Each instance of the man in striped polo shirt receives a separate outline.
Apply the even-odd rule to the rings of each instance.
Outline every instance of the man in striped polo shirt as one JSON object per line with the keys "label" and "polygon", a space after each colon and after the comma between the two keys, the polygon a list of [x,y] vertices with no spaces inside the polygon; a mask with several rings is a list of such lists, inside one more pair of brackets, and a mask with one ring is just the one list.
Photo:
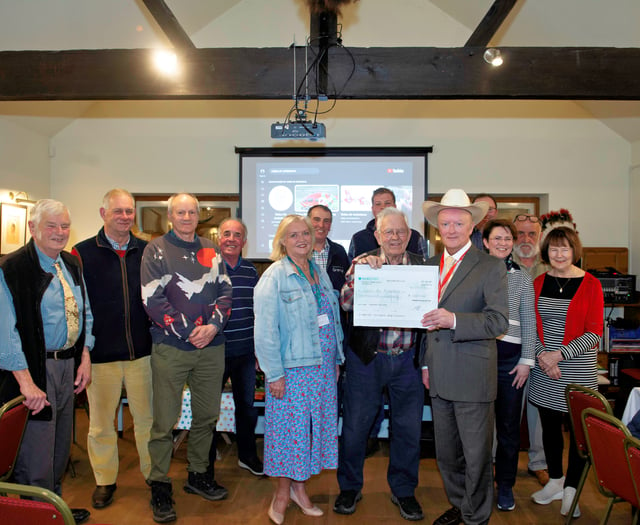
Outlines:
{"label": "man in striped polo shirt", "polygon": [[[225,349],[225,368],[222,385],[230,378],[232,386],[235,408],[236,434],[238,453],[238,465],[257,476],[263,476],[263,465],[256,452],[255,428],[257,419],[257,412],[254,406],[254,399],[256,380],[256,363],[254,351],[254,331],[253,292],[258,280],[258,276],[255,266],[247,260],[242,258],[242,251],[247,239],[247,229],[243,222],[236,219],[229,218],[222,221],[218,229],[218,242],[227,271],[232,283],[232,313],[223,332],[226,338]],[[216,439],[213,439],[210,455],[210,469],[213,469],[216,453]]]}

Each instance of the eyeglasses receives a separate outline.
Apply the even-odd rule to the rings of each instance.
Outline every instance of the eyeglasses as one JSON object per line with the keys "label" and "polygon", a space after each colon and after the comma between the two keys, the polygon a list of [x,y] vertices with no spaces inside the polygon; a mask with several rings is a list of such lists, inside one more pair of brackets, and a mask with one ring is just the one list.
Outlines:
{"label": "eyeglasses", "polygon": [[405,229],[388,229],[381,232],[384,238],[392,238],[393,236],[397,236],[401,238],[406,238],[408,235],[408,231]]}
{"label": "eyeglasses", "polygon": [[516,215],[514,219],[514,223],[517,222],[522,222],[529,221],[533,223],[537,223],[540,222],[539,218],[535,216],[526,214],[518,214],[520,215]]}

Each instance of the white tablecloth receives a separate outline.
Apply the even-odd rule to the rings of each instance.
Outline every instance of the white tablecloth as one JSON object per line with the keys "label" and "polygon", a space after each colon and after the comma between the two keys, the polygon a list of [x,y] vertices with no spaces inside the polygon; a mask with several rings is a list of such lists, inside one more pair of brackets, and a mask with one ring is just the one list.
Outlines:
{"label": "white tablecloth", "polygon": [[[216,427],[217,432],[230,432],[235,433],[235,406],[232,392],[225,392],[221,394],[220,412]],[[182,406],[180,417],[178,422],[175,428],[181,430],[190,430],[192,420],[191,401],[191,394],[189,388],[185,387],[183,391]],[[256,434],[264,434],[264,415],[259,415],[256,427]],[[256,402],[254,402],[254,407],[264,407],[264,402]]]}
{"label": "white tablecloth", "polygon": [[[216,428],[220,432],[235,432],[235,406],[232,393],[226,392],[221,394],[220,412]],[[175,429],[185,430],[189,430],[192,422],[191,397],[190,389],[187,387],[183,390],[182,407],[180,417]]]}
{"label": "white tablecloth", "polygon": [[640,409],[640,387],[634,387],[630,394],[627,402],[625,408],[622,418],[622,422],[626,425],[629,423],[634,416]]}

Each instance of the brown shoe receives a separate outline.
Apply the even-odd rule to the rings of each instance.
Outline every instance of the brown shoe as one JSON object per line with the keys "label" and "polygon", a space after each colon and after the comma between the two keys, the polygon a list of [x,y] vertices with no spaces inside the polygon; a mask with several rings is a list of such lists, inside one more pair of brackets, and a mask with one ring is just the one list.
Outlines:
{"label": "brown shoe", "polygon": [[543,469],[534,471],[530,469],[528,469],[528,473],[531,475],[536,477],[541,486],[545,486],[549,481],[549,474],[547,469]]}

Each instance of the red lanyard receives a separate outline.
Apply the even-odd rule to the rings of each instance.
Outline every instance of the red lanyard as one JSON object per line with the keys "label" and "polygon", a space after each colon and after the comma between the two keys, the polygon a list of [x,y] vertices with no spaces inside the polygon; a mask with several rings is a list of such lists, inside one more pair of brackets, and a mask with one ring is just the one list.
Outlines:
{"label": "red lanyard", "polygon": [[[467,252],[465,252],[459,259],[454,262],[444,277],[440,279],[439,283],[438,292],[438,300],[440,300],[442,291],[446,286],[451,278],[454,271],[457,266],[463,259]],[[439,273],[441,277],[444,266],[444,261],[445,257],[444,252],[441,257],[439,268]]]}

